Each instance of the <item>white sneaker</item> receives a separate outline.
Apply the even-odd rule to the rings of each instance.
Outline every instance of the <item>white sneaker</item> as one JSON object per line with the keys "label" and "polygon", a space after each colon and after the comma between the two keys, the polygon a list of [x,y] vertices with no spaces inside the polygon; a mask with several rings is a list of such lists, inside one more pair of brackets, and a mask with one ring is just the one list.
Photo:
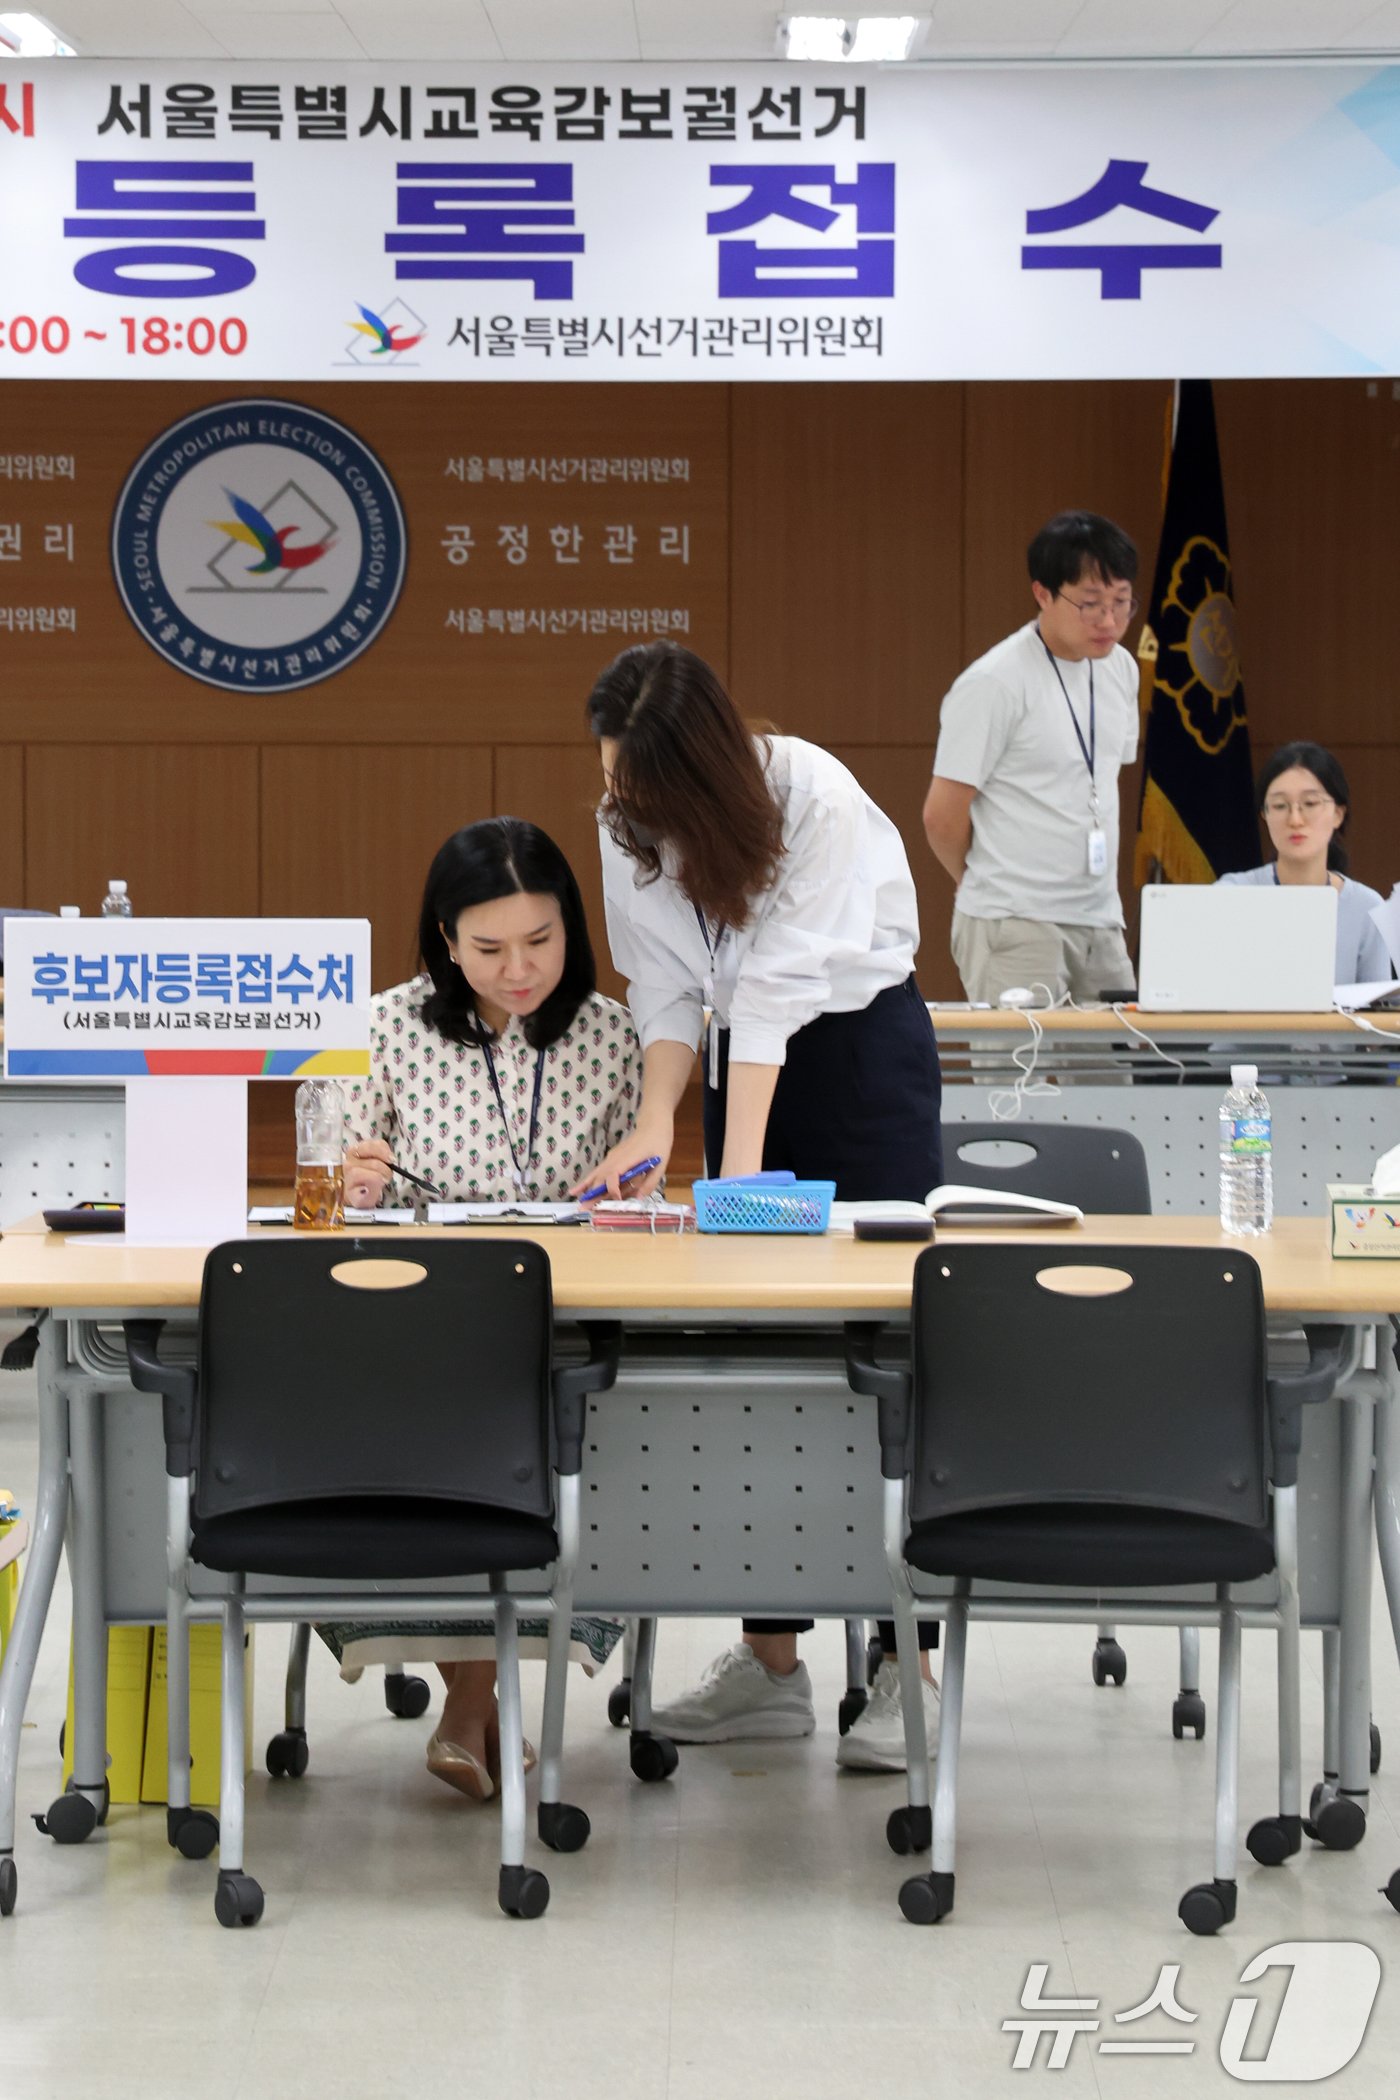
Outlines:
{"label": "white sneaker", "polygon": [[[893,1658],[882,1661],[870,1690],[866,1706],[837,1746],[836,1762],[841,1768],[890,1772],[904,1771],[907,1766],[900,1680],[897,1662]],[[939,1719],[939,1692],[936,1686],[921,1678],[926,1736],[930,1761],[936,1756]]]}
{"label": "white sneaker", "polygon": [[739,1642],[715,1659],[706,1669],[698,1686],[671,1704],[653,1708],[652,1731],[683,1744],[706,1744],[737,1740],[771,1739],[808,1736],[814,1732],[815,1722],[811,1682],[806,1666],[800,1662],[789,1676],[774,1675],[756,1659],[747,1643]]}

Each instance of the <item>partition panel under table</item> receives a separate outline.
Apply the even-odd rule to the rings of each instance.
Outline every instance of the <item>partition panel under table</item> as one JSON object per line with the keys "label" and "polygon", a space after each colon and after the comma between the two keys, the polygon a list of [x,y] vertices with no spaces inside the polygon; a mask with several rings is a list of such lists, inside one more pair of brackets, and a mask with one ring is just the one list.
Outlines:
{"label": "partition panel under table", "polygon": [[[1367,1015],[1362,1024],[1342,1014],[1168,1014],[1131,1009],[1033,1009],[1041,1040],[1021,1011],[930,1007],[944,1071],[944,1125],[993,1119],[996,1107],[1008,1112],[1006,1137],[1014,1140],[1016,1121],[1104,1125],[1134,1132],[1147,1153],[1155,1212],[1216,1214],[1218,1203],[1218,1108],[1234,1063],[1255,1063],[1270,1101],[1274,1128],[1274,1201],[1279,1214],[1309,1216],[1326,1211],[1328,1182],[1368,1182],[1375,1157],[1400,1139],[1400,1014]],[[1035,1046],[1035,1082],[1056,1081],[1054,1092],[1025,1091],[1018,1107],[1007,1098]],[[948,1181],[976,1178],[959,1171],[950,1146],[945,1146]]]}
{"label": "partition panel under table", "polygon": [[[914,1246],[843,1239],[627,1238],[566,1229],[536,1233],[550,1254],[557,1319],[621,1318],[627,1338],[618,1385],[592,1405],[586,1442],[577,1608],[655,1614],[877,1616],[888,1610],[874,1403],[851,1394],[842,1371],[842,1329],[849,1320],[907,1325]],[[193,1348],[204,1249],[126,1247],[120,1240],[74,1241],[22,1228],[0,1242],[0,1306],[46,1311],[39,1358],[40,1483],[28,1569],[0,1682],[0,1856],[14,1903],[15,1777],[22,1715],[67,1526],[74,1592],[75,1787],[97,1818],[103,1801],[106,1625],[164,1618],[165,1487],[158,1403],[131,1390],[118,1322],[125,1313],[167,1317],[166,1354]],[[1400,1643],[1400,1437],[1390,1433],[1392,1315],[1400,1312],[1400,1265],[1332,1262],[1323,1220],[1285,1219],[1246,1251],[1260,1262],[1268,1311],[1355,1329],[1337,1396],[1308,1414],[1299,1499],[1302,1623],[1335,1631],[1340,1740],[1325,1744],[1326,1802],[1360,1836],[1369,1792],[1369,1619],[1372,1494],[1392,1621]],[[1073,1244],[1219,1245],[1234,1248],[1206,1218],[1091,1218]],[[1103,1600],[1123,1621],[1189,1622],[1197,1592],[1179,1591],[1177,1605]],[[1241,1590],[1244,1623],[1265,1621],[1276,1593],[1271,1578]],[[275,1581],[248,1585],[248,1617],[280,1617]],[[1013,1591],[978,1600],[979,1616],[1017,1616]],[[1052,1263],[1058,1235],[1034,1235]],[[204,1577],[212,1601],[221,1578]]]}

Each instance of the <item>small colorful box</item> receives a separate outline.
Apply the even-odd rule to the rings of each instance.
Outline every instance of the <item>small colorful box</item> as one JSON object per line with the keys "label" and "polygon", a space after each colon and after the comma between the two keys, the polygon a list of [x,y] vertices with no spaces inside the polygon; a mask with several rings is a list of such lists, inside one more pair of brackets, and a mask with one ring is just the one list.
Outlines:
{"label": "small colorful box", "polygon": [[1400,1259],[1400,1197],[1378,1197],[1364,1184],[1333,1184],[1328,1187],[1331,1216],[1331,1252],[1334,1259]]}
{"label": "small colorful box", "polygon": [[2,1657],[12,1627],[19,1586],[19,1560],[28,1540],[28,1528],[9,1490],[0,1488],[0,1657]]}

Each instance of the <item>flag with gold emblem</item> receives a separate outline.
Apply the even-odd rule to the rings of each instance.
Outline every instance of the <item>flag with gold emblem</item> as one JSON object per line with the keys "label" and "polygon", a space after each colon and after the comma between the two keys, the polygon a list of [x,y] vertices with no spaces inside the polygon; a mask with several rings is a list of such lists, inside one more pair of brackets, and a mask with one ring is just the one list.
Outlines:
{"label": "flag with gold emblem", "polygon": [[1138,650],[1144,718],[1142,787],[1135,861],[1136,882],[1209,882],[1221,874],[1256,866],[1260,857],[1244,690],[1239,658],[1226,518],[1211,382],[1185,379],[1177,386],[1174,422],[1168,429],[1163,526],[1152,589]]}

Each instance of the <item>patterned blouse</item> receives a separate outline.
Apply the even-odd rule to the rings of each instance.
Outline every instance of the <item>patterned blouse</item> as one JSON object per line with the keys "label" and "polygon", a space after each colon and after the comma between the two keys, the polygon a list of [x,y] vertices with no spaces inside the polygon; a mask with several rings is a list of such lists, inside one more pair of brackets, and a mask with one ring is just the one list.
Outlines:
{"label": "patterned blouse", "polygon": [[[526,1162],[538,1054],[527,1042],[521,1017],[513,1017],[489,1050],[449,1042],[420,1017],[432,981],[422,975],[383,994],[372,1003],[370,1074],[348,1086],[347,1143],[382,1137],[403,1167],[442,1186],[451,1200],[561,1200],[632,1128],[640,1092],[641,1051],[631,1016],[619,1003],[594,993],[585,1001],[570,1029],[545,1050],[535,1146]],[[508,1139],[487,1063],[492,1058],[511,1129]],[[384,1197],[385,1204],[408,1203],[412,1194],[395,1179]],[[516,1191],[514,1159],[525,1167],[525,1189]]]}

